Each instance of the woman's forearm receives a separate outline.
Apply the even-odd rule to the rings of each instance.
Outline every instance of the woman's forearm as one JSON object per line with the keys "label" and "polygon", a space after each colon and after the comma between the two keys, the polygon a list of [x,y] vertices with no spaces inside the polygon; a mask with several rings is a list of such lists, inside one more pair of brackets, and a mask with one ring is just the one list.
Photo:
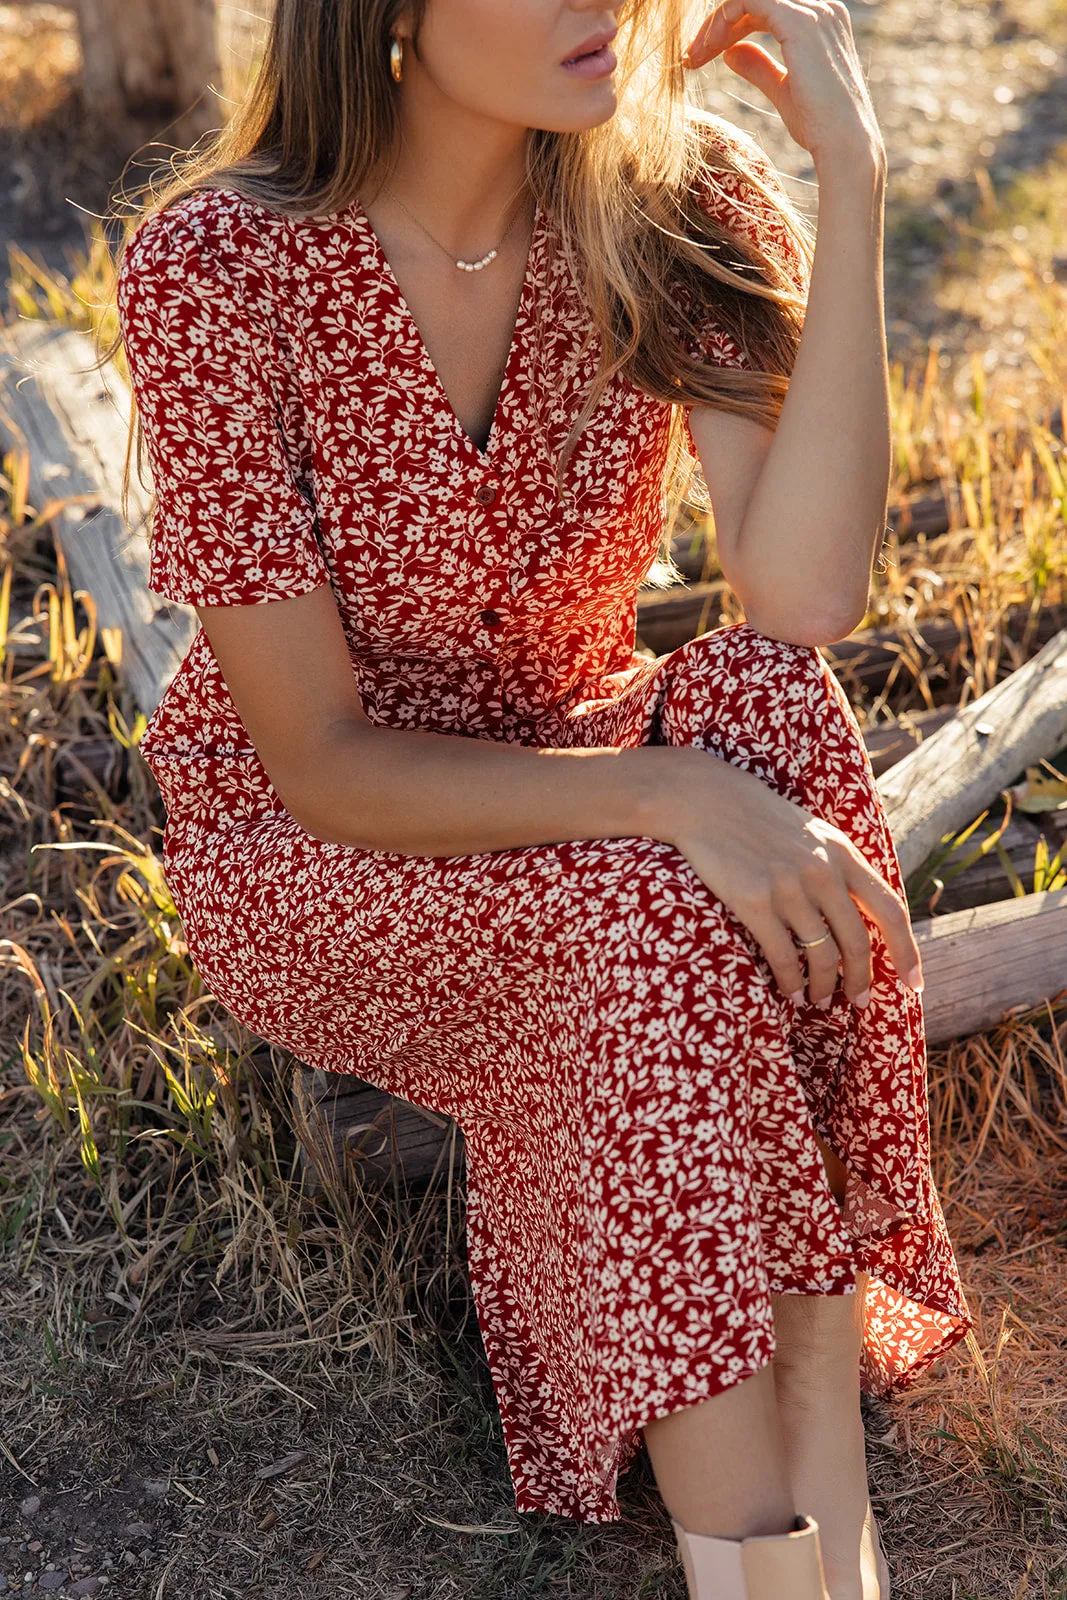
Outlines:
{"label": "woman's forearm", "polygon": [[446,857],[515,847],[596,838],[647,836],[672,842],[676,813],[695,782],[713,784],[715,771],[727,765],[719,757],[698,748],[655,746],[567,749],[529,746],[345,720],[331,729],[329,746],[308,767],[308,780],[281,797],[293,816],[315,836],[329,842],[404,853]]}
{"label": "woman's forearm", "polygon": [[804,327],[778,426],[749,499],[738,536],[739,589],[748,619],[768,633],[782,633],[813,616],[835,618],[844,634],[859,624],[868,608],[872,566],[884,532],[891,465],[891,422],[883,304],[883,235],[884,159],[878,152],[845,160],[820,171],[817,236]]}

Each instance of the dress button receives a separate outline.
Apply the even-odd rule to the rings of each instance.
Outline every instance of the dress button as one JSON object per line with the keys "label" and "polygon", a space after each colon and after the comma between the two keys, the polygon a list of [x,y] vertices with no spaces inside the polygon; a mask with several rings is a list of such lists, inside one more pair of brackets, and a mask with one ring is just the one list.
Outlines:
{"label": "dress button", "polygon": [[480,612],[480,618],[483,624],[489,628],[495,628],[499,626],[501,621],[499,613],[490,609]]}
{"label": "dress button", "polygon": [[487,483],[480,486],[475,493],[475,498],[478,503],[484,506],[488,506],[493,504],[497,497],[497,489],[492,485]]}

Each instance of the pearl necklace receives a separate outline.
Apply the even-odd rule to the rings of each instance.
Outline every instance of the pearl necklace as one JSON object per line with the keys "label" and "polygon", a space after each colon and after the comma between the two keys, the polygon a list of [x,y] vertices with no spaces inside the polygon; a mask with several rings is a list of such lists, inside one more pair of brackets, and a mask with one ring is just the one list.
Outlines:
{"label": "pearl necklace", "polygon": [[511,231],[521,213],[517,213],[501,238],[498,245],[477,261],[468,261],[461,259],[452,258],[450,253],[429,231],[398,197],[393,195],[395,201],[412,219],[416,224],[448,257],[458,269],[470,272],[482,270],[496,258],[500,247]]}

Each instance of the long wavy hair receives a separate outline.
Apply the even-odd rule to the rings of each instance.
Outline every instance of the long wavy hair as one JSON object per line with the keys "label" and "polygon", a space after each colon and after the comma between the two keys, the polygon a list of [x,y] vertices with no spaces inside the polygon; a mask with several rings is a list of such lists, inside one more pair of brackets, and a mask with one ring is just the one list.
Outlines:
{"label": "long wavy hair", "polygon": [[[664,491],[667,514],[656,584],[681,576],[669,557],[671,533],[683,502],[710,512],[707,490],[683,428],[683,405],[703,402],[775,426],[799,344],[805,300],[800,287],[812,265],[813,228],[773,177],[773,170],[750,136],[690,102],[680,55],[707,10],[702,0],[630,0],[621,11],[615,40],[617,113],[599,126],[576,132],[529,130],[525,173],[532,193],[555,222],[602,345],[595,378],[560,452],[557,477],[608,383],[618,371],[643,390],[673,405]],[[169,178],[154,177],[122,219],[126,233],[113,264],[112,302],[126,247],[140,223],[196,190],[222,185],[261,205],[293,217],[329,215],[354,203],[368,179],[388,174],[399,147],[400,100],[388,66],[392,25],[406,11],[416,52],[428,0],[276,0],[260,67],[223,128],[171,160]],[[723,177],[741,176],[773,211],[790,245],[758,245],[720,225],[708,205]],[[745,353],[746,368],[715,365],[687,351],[683,334],[697,334],[708,313]],[[126,511],[132,443],[141,473],[143,434],[133,400],[123,482],[123,507]],[[122,344],[121,331],[100,360],[109,360]]]}

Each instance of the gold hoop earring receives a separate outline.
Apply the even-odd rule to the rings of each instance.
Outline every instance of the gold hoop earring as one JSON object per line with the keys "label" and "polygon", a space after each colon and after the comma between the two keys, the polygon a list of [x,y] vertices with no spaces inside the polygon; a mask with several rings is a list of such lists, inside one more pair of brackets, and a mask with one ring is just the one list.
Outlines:
{"label": "gold hoop earring", "polygon": [[393,79],[397,82],[401,82],[403,67],[403,48],[402,41],[394,35],[390,48],[390,65]]}

